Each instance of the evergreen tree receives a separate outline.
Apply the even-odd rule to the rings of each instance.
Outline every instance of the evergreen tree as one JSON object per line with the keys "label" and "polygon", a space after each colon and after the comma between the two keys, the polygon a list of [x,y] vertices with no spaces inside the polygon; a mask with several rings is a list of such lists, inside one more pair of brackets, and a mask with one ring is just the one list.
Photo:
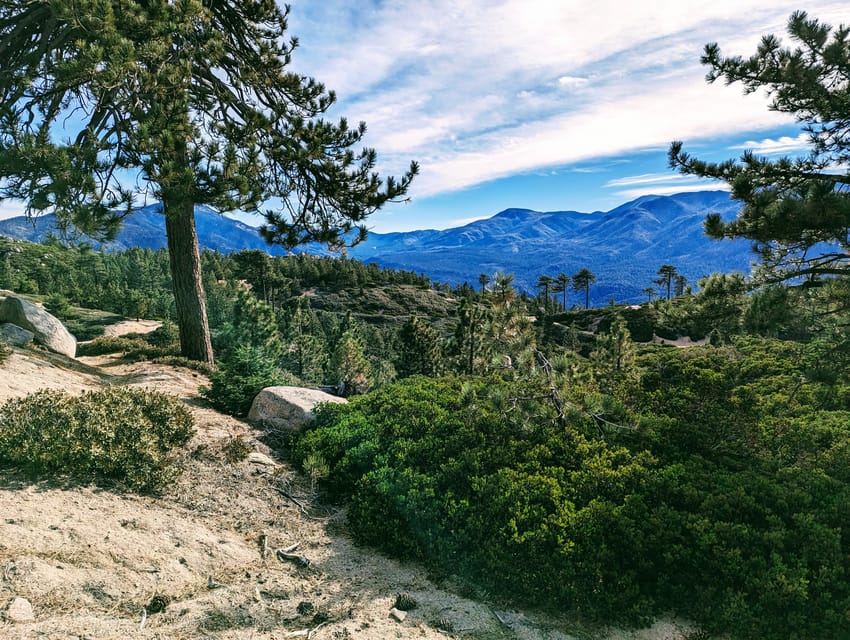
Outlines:
{"label": "evergreen tree", "polygon": [[362,339],[358,331],[352,327],[344,331],[337,342],[332,355],[329,367],[330,371],[329,376],[331,383],[339,387],[341,395],[348,396],[364,393],[369,389],[371,369],[370,363],[366,355]]}
{"label": "evergreen tree", "polygon": [[596,348],[591,354],[591,363],[594,376],[604,393],[615,393],[619,385],[628,380],[634,380],[637,375],[636,358],[637,350],[624,319],[618,315],[613,321],[608,331],[596,335]]}
{"label": "evergreen tree", "polygon": [[677,270],[675,266],[667,264],[663,264],[656,273],[660,276],[660,280],[656,281],[659,285],[666,287],[667,299],[669,303],[671,297],[672,287],[674,280],[677,274]]}
{"label": "evergreen tree", "polygon": [[491,281],[491,279],[489,275],[482,273],[478,277],[478,281],[481,286],[481,294],[485,293],[486,287]]}
{"label": "evergreen tree", "polygon": [[674,278],[674,293],[675,297],[680,297],[684,295],[686,291],[687,281],[688,283],[687,277],[681,274],[677,274]]}
{"label": "evergreen tree", "polygon": [[395,368],[399,377],[406,377],[418,374],[435,376],[440,371],[442,355],[439,335],[428,325],[416,316],[412,316],[399,330],[399,346],[398,357]]}
{"label": "evergreen tree", "polygon": [[793,115],[803,126],[811,144],[810,152],[803,157],[771,160],[746,150],[739,161],[731,160],[719,163],[702,162],[685,153],[681,142],[673,142],[669,152],[670,165],[683,173],[726,181],[731,187],[732,197],[743,202],[743,207],[735,220],[725,223],[718,214],[709,215],[705,223],[706,233],[715,238],[747,238],[753,240],[766,269],[763,274],[768,282],[809,275],[849,275],[850,225],[850,122],[847,115],[850,98],[850,29],[843,25],[834,30],[803,12],[794,12],[788,21],[787,30],[795,48],[783,46],[781,39],[771,34],[763,37],[755,54],[748,58],[723,56],[717,43],[707,44],[701,61],[710,68],[706,80],[713,82],[722,78],[727,84],[741,82],[747,94],[766,89],[772,99],[770,109]]}
{"label": "evergreen tree", "polygon": [[310,304],[309,299],[303,297],[299,299],[291,318],[287,321],[287,330],[283,338],[284,343],[281,361],[282,366],[302,380],[310,382],[322,382],[324,368],[328,360],[328,355],[325,346],[325,337],[321,325]]}
{"label": "evergreen tree", "polygon": [[[383,182],[374,171],[376,156],[370,148],[355,154],[366,125],[350,128],[344,119],[337,124],[318,119],[334,102],[335,96],[315,80],[286,70],[298,41],[285,39],[288,12],[269,0],[238,0],[230,2],[111,0],[0,0],[0,196],[25,200],[28,216],[55,211],[62,227],[110,237],[133,206],[137,196],[127,185],[126,170],[137,171],[136,181],[163,204],[182,354],[192,359],[213,362],[193,208],[202,202],[220,210],[264,211],[266,223],[260,232],[268,241],[290,247],[313,241],[340,245],[363,219],[388,201],[403,197],[417,168],[414,163],[402,179]],[[73,129],[67,116],[72,111],[82,122]],[[266,202],[280,203],[278,209],[263,207]],[[365,238],[365,226],[352,240]]]}
{"label": "evergreen tree", "polygon": [[458,309],[458,321],[449,350],[458,371],[471,375],[476,372],[477,363],[487,355],[486,326],[490,316],[485,309],[467,297],[462,299]]}
{"label": "evergreen tree", "polygon": [[589,309],[589,291],[590,285],[596,282],[596,277],[588,268],[582,268],[581,270],[572,276],[573,287],[576,292],[581,292],[582,290],[585,294],[585,309]]}
{"label": "evergreen tree", "polygon": [[562,294],[562,305],[565,312],[567,309],[567,294],[571,281],[570,276],[561,271],[555,279],[556,285],[552,292]]}
{"label": "evergreen tree", "polygon": [[743,274],[739,273],[725,274],[717,273],[699,280],[700,293],[697,297],[697,318],[702,325],[701,332],[710,336],[713,342],[725,342],[733,335],[740,331],[743,310],[746,302],[747,283]]}
{"label": "evergreen tree", "polygon": [[553,278],[547,275],[541,275],[538,279],[536,286],[541,292],[542,300],[544,304],[544,313],[548,313],[550,303],[549,294],[550,296],[550,291],[555,281]]}

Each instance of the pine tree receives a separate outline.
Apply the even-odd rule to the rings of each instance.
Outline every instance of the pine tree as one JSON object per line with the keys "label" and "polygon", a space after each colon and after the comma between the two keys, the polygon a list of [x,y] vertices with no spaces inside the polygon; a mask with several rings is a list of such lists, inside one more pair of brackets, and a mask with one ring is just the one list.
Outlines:
{"label": "pine tree", "polygon": [[659,269],[657,273],[661,278],[656,282],[660,285],[666,287],[667,297],[668,303],[671,297],[672,287],[674,280],[677,275],[677,269],[674,265],[664,264]]}
{"label": "pine tree", "polygon": [[332,383],[338,386],[341,394],[347,396],[365,393],[370,385],[371,365],[365,353],[365,347],[358,331],[354,329],[348,329],[343,332],[335,346],[329,366],[329,378]]}
{"label": "pine tree", "polygon": [[[287,70],[298,41],[285,39],[288,12],[269,0],[218,2],[151,0],[0,0],[0,196],[25,200],[28,216],[55,211],[62,227],[110,237],[134,205],[138,195],[128,185],[137,182],[145,193],[161,201],[164,213],[182,354],[211,364],[213,357],[206,312],[194,214],[195,204],[207,204],[220,211],[239,209],[264,213],[266,221],[260,232],[268,241],[290,247],[312,241],[336,245],[365,238],[364,218],[387,202],[404,196],[417,168],[414,163],[400,181],[390,177],[384,183],[374,171],[376,156],[373,150],[353,151],[365,132],[365,124],[351,128],[344,119],[335,124],[320,119],[336,99],[321,83]],[[72,112],[81,123],[75,128],[68,116]]]}
{"label": "pine tree", "polygon": [[325,337],[321,325],[312,308],[308,298],[300,298],[294,311],[287,323],[287,328],[284,338],[283,352],[281,358],[281,365],[302,380],[316,383],[322,381],[324,369],[328,361],[328,355],[325,346]]}
{"label": "pine tree", "polygon": [[468,296],[461,300],[458,310],[458,320],[453,339],[449,347],[449,353],[454,361],[456,369],[460,372],[471,375],[477,372],[479,362],[487,357],[487,325],[490,315],[484,308],[472,301]]}
{"label": "pine tree", "polygon": [[850,274],[848,255],[850,247],[850,120],[847,113],[850,100],[850,28],[843,25],[834,30],[803,12],[794,12],[788,22],[787,31],[796,48],[785,47],[775,35],[764,35],[755,54],[748,58],[723,56],[717,43],[707,44],[701,61],[710,68],[706,80],[713,82],[721,78],[728,84],[741,82],[747,94],[765,89],[771,97],[770,109],[791,114],[802,124],[811,145],[808,155],[796,158],[767,159],[747,150],[740,159],[716,163],[702,162],[685,153],[681,142],[673,142],[669,152],[670,166],[683,173],[724,180],[731,186],[732,197],[745,203],[736,219],[725,223],[718,214],[709,215],[705,223],[706,233],[715,238],[747,238],[753,240],[765,267],[764,280],[772,282],[803,276]]}
{"label": "pine tree", "polygon": [[435,375],[440,371],[442,355],[439,335],[428,325],[416,316],[412,316],[399,330],[399,344],[398,357],[395,368],[399,377],[405,377],[418,374],[427,375]]}
{"label": "pine tree", "polygon": [[637,351],[626,323],[622,317],[616,316],[608,331],[596,335],[596,348],[591,354],[591,363],[594,375],[601,388],[605,393],[614,393],[620,384],[628,380],[634,380],[637,375],[636,359]]}
{"label": "pine tree", "polygon": [[573,287],[576,292],[581,292],[582,290],[585,294],[585,309],[589,309],[589,291],[590,285],[596,282],[596,277],[588,268],[582,268],[581,270],[572,276]]}
{"label": "pine tree", "polygon": [[567,311],[567,294],[571,281],[570,276],[561,271],[555,279],[556,285],[552,292],[562,294],[562,304],[564,311]]}

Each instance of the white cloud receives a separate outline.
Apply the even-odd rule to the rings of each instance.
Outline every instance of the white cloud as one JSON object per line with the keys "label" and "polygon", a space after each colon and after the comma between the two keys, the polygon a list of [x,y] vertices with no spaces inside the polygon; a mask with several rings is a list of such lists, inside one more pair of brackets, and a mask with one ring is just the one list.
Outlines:
{"label": "white cloud", "polygon": [[[706,85],[699,59],[705,42],[718,41],[727,54],[749,54],[765,32],[783,34],[788,16],[799,7],[796,0],[719,0],[709,3],[676,0],[596,1],[591,11],[584,0],[397,0],[392,3],[294,0],[291,29],[303,46],[295,55],[292,69],[313,75],[338,92],[340,103],[334,113],[370,125],[366,143],[378,149],[381,171],[399,173],[412,158],[420,161],[423,172],[414,184],[413,197],[443,193],[512,174],[624,154],[640,149],[663,148],[672,140],[693,141],[767,129],[791,120],[768,110],[765,97],[742,95],[740,86]],[[850,22],[850,9],[845,2],[814,0],[807,8],[812,15],[834,24]]]}
{"label": "white cloud", "polygon": [[12,200],[3,200],[0,204],[0,219],[6,219],[25,215],[25,206],[23,202]]}
{"label": "white cloud", "polygon": [[674,195],[679,193],[700,191],[707,190],[715,190],[728,191],[729,187],[725,183],[719,182],[701,182],[701,183],[689,185],[677,185],[659,186],[651,188],[642,188],[628,189],[617,191],[617,195],[625,201],[632,200],[645,195]]}
{"label": "white cloud", "polygon": [[628,176],[611,180],[604,185],[607,188],[615,188],[664,183],[694,180],[691,177],[668,172],[664,173],[643,174],[634,176]]}
{"label": "white cloud", "polygon": [[783,136],[777,139],[767,138],[760,141],[747,141],[743,144],[730,147],[730,149],[745,150],[750,150],[758,154],[767,155],[785,155],[793,152],[808,151],[811,147],[809,140],[809,135],[802,133],[795,137]]}
{"label": "white cloud", "polygon": [[587,78],[571,76],[562,76],[556,81],[559,87],[568,89],[577,88],[586,85],[589,81]]}

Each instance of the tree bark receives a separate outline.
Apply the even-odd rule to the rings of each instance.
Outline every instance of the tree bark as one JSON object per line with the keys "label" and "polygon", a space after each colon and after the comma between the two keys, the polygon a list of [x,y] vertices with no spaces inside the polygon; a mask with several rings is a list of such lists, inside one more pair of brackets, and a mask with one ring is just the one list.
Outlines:
{"label": "tree bark", "polygon": [[163,206],[166,222],[167,239],[181,349],[181,353],[184,357],[213,365],[214,361],[209,329],[202,278],[199,248],[194,215],[194,203],[188,198],[163,194]]}

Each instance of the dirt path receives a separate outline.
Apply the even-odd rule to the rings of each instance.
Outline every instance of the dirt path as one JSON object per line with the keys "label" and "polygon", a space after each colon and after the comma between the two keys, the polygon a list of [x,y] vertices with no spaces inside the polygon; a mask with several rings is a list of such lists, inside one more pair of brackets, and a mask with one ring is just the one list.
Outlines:
{"label": "dirt path", "polygon": [[[293,638],[383,640],[389,638],[551,639],[606,638],[613,640],[683,640],[686,628],[668,622],[640,632],[590,632],[563,621],[499,612],[506,625],[498,620],[495,606],[465,598],[434,583],[419,565],[405,565],[354,545],[345,533],[343,512],[312,506],[310,486],[288,466],[263,457],[272,455],[252,426],[204,407],[197,390],[206,379],[190,370],[148,363],[125,363],[109,355],[66,361],[32,351],[18,350],[0,369],[0,401],[46,387],[78,392],[112,382],[173,393],[186,402],[195,416],[197,433],[182,454],[183,475],[163,497],[142,497],[49,479],[34,482],[13,471],[0,471],[0,638],[176,639],[202,638],[255,639]],[[35,622],[15,624],[2,617],[14,597],[26,598],[34,606]],[[419,605],[400,622],[389,615],[398,593],[409,593]],[[275,549],[294,545],[311,563],[305,567],[277,559]],[[238,438],[253,451],[248,460],[228,461],[228,447]],[[270,553],[262,554],[264,539]]]}

